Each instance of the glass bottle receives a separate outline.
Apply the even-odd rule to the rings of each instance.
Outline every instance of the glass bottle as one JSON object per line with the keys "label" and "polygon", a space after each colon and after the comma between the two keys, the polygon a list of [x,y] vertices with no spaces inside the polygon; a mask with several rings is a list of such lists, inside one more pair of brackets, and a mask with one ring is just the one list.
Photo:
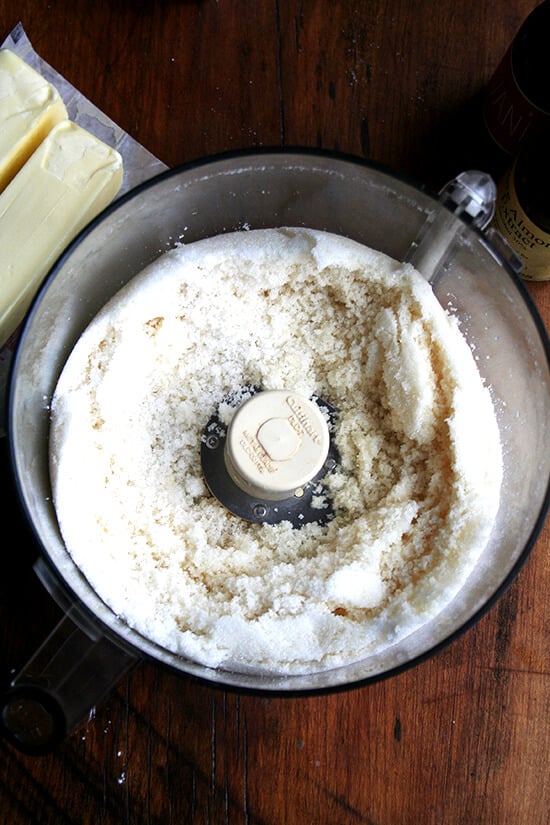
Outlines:
{"label": "glass bottle", "polygon": [[522,277],[530,281],[550,281],[550,127],[533,133],[530,139],[525,140],[517,157],[499,183],[497,201],[493,225],[512,246],[524,262],[524,268],[521,273]]}
{"label": "glass bottle", "polygon": [[543,0],[524,21],[488,84],[484,94],[482,105],[484,123],[493,141],[509,156],[516,156],[523,142],[542,126],[550,122],[550,0]]}

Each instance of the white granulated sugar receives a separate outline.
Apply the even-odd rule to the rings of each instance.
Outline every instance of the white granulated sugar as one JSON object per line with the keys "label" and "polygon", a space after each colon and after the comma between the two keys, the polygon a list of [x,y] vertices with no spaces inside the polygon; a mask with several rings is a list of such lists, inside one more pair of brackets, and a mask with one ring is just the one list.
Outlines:
{"label": "white granulated sugar", "polygon": [[[283,673],[306,673],[341,665],[378,651],[434,616],[460,589],[486,544],[498,509],[502,469],[498,428],[488,390],[484,388],[467,343],[417,271],[354,242],[315,230],[287,229],[232,233],[166,252],[110,301],[80,338],[61,375],[52,404],[51,470],[54,501],[67,549],[102,598],[133,627],[162,646],[207,665]],[[319,396],[340,410],[334,435],[341,461],[327,482],[335,517],[326,526],[253,525],[229,513],[207,490],[200,467],[201,434],[211,414],[226,395],[252,385]],[[229,422],[235,407],[226,404],[219,415]]]}

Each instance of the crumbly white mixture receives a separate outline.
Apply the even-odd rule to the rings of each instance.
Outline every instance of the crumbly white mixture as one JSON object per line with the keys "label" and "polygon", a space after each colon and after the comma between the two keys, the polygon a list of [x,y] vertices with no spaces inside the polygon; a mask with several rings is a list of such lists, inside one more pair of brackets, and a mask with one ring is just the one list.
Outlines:
{"label": "crumbly white mixture", "polygon": [[[488,390],[483,386],[469,347],[422,277],[411,268],[350,240],[312,230],[282,229],[233,233],[173,249],[135,278],[105,306],[79,340],[60,377],[52,405],[51,470],[54,501],[66,547],[98,593],[128,624],[168,649],[213,667],[305,674],[360,659],[404,637],[443,608],[460,589],[487,542],[498,507],[502,468],[498,426]],[[222,398],[238,388],[253,384],[321,396],[340,410],[336,435],[341,464],[328,482],[336,516],[326,527],[252,524],[233,516],[209,494],[202,477],[199,454],[202,429]]]}

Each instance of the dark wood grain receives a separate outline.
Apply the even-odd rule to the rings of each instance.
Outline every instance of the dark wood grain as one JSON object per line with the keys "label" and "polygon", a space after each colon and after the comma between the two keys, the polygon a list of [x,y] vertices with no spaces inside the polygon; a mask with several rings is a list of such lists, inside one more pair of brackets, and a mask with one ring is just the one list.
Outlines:
{"label": "dark wood grain", "polygon": [[[548,593],[550,589],[550,528],[545,527],[525,567],[501,599],[475,626],[435,657],[389,680],[347,692],[300,698],[271,698],[224,691],[143,662],[54,754],[39,759],[23,756],[0,740],[0,824],[13,825],[383,825],[548,825],[550,805],[550,694]],[[171,167],[211,153],[252,146],[287,145],[317,146],[369,157],[436,189],[476,157],[476,142],[463,121],[518,27],[535,4],[534,0],[356,0],[158,1],[0,0],[0,42],[20,19],[36,51],[122,127]],[[4,680],[23,663],[60,614],[31,571],[36,550],[10,490],[6,441],[1,444],[2,492],[14,538],[4,538],[0,599],[0,664]],[[545,322],[550,323],[550,286],[530,287]]]}

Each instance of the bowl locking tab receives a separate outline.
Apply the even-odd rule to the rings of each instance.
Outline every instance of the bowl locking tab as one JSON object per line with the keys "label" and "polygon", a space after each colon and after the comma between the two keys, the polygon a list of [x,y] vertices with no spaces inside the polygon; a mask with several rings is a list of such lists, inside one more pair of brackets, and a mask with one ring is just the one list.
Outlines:
{"label": "bowl locking tab", "polygon": [[497,196],[497,187],[492,177],[487,173],[469,169],[447,183],[439,192],[439,201],[446,209],[433,211],[428,217],[412,244],[406,257],[406,261],[412,264],[429,282],[433,284],[449,259],[455,246],[468,227],[474,228],[482,232],[487,229],[484,242],[496,259],[507,265],[518,275],[524,264],[511,247],[494,228],[489,227],[494,215]]}

